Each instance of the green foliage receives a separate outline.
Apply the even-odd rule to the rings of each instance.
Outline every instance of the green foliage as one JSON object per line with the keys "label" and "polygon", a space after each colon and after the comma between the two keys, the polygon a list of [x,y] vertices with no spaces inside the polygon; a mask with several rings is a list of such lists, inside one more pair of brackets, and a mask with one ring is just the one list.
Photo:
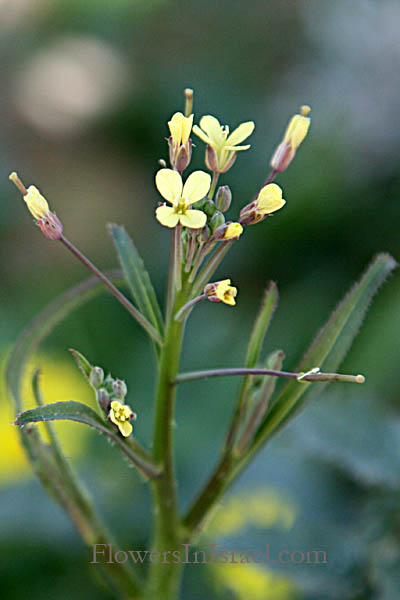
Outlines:
{"label": "green foliage", "polygon": [[131,291],[133,297],[139,309],[142,313],[153,325],[162,336],[163,330],[163,322],[160,309],[150,277],[138,252],[132,240],[123,227],[110,223],[109,227],[127,283]]}
{"label": "green foliage", "polygon": [[[369,267],[359,282],[355,284],[336,309],[322,328],[299,364],[298,371],[306,371],[317,366],[326,371],[335,371],[345,356],[361,325],[372,299],[381,285],[396,266],[394,259],[386,254],[379,254]],[[257,447],[283,426],[304,403],[320,392],[326,384],[291,381],[285,387],[279,395],[261,426],[253,443],[253,447]]]}

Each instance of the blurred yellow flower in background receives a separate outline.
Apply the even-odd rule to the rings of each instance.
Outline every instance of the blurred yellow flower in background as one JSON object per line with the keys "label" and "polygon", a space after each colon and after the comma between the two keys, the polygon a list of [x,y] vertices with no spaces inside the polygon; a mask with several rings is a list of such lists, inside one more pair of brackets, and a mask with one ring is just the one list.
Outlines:
{"label": "blurred yellow flower in background", "polygon": [[[24,409],[35,407],[35,402],[31,388],[31,375],[38,364],[41,368],[41,375],[40,380],[44,401],[49,403],[74,399],[90,404],[94,407],[93,394],[82,376],[71,361],[42,355],[35,358],[34,364],[30,365],[25,376],[22,393],[24,402]],[[6,391],[2,390],[3,402],[0,403],[0,485],[6,485],[27,477],[32,477],[33,473],[22,448],[21,449],[17,426],[12,424],[15,418],[12,405]],[[82,455],[87,442],[87,438],[90,433],[87,427],[81,426],[74,423],[59,422],[53,423],[66,456],[74,458]],[[43,424],[37,425],[46,440],[48,438]]]}
{"label": "blurred yellow flower in background", "polygon": [[240,564],[217,564],[212,566],[212,572],[218,585],[232,592],[237,600],[292,600],[295,587],[291,580],[285,577],[273,574],[270,570],[250,564]]}
{"label": "blurred yellow flower in background", "polygon": [[296,519],[296,508],[293,501],[275,490],[269,489],[264,489],[235,496],[222,505],[220,509],[216,513],[211,521],[207,531],[213,536],[225,536],[232,535],[250,526],[262,528],[267,528],[274,526],[286,530],[290,530]]}

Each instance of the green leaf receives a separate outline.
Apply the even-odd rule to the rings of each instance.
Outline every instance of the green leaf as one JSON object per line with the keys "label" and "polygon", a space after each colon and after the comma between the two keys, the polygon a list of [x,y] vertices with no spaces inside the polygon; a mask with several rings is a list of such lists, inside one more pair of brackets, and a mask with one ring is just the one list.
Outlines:
{"label": "green leaf", "polygon": [[62,420],[67,420],[79,422],[92,427],[99,431],[109,438],[112,442],[116,444],[125,455],[146,477],[156,477],[160,474],[156,466],[135,453],[130,446],[128,441],[123,439],[116,433],[111,428],[95,411],[88,406],[82,403],[74,401],[67,401],[65,402],[59,402],[42,406],[22,412],[16,417],[15,424],[21,426],[36,422],[42,422]]}
{"label": "green leaf", "polygon": [[163,331],[163,321],[160,309],[150,277],[138,252],[132,240],[123,227],[113,224],[109,224],[109,230],[112,236],[126,280],[135,301],[139,309],[146,318],[151,322],[162,336]]}
{"label": "green leaf", "polygon": [[[371,264],[359,282],[354,285],[319,332],[298,366],[297,371],[307,371],[315,367],[320,367],[322,371],[336,371],[345,356],[358,332],[371,302],[374,296],[387,277],[396,266],[395,260],[389,254],[379,254]],[[258,447],[281,428],[304,404],[319,393],[325,387],[326,383],[320,383],[298,382],[294,380],[285,386],[262,423],[253,443],[252,449]]]}
{"label": "green leaf", "polygon": [[[106,290],[96,277],[91,278],[79,284],[68,290],[51,303],[36,317],[32,321],[19,337],[8,359],[6,370],[7,384],[15,403],[16,414],[22,410],[22,400],[21,391],[22,381],[27,363],[38,346],[51,332],[61,322],[73,311]],[[115,283],[121,283],[121,271],[116,270],[106,274]]]}
{"label": "green leaf", "polygon": [[92,366],[86,358],[78,351],[74,349],[70,349],[70,351],[78,367],[83,374],[87,379],[89,379],[91,372],[93,368]]}
{"label": "green leaf", "polygon": [[265,291],[258,314],[254,323],[247,348],[246,354],[245,367],[248,368],[252,368],[256,366],[261,352],[264,339],[270,324],[277,305],[279,296],[277,288],[274,282],[270,282],[269,286]]}

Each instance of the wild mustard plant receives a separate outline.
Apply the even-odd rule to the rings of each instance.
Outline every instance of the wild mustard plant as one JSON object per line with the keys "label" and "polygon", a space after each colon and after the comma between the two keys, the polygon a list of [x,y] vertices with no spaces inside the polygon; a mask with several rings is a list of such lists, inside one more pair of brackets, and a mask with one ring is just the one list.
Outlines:
{"label": "wild mustard plant", "polygon": [[[171,600],[177,598],[183,565],[177,558],[184,544],[195,542],[220,498],[258,450],[289,421],[303,404],[332,381],[364,383],[363,375],[343,375],[335,372],[358,330],[373,295],[396,263],[386,254],[380,254],[329,318],[294,371],[281,371],[284,352],[279,349],[266,357],[262,356],[263,341],[278,301],[277,286],[272,283],[267,287],[247,345],[243,366],[180,373],[180,356],[186,321],[202,300],[223,303],[229,311],[239,300],[237,287],[231,284],[232,274],[224,272],[221,280],[214,276],[227,253],[235,247],[250,224],[268,228],[268,217],[291,203],[284,200],[281,187],[272,181],[288,167],[306,136],[310,125],[309,108],[304,106],[290,121],[282,140],[273,154],[270,173],[257,192],[257,184],[249,181],[253,199],[235,199],[225,179],[240,153],[250,149],[250,144],[240,145],[254,133],[254,121],[244,122],[232,131],[211,115],[202,116],[197,126],[193,111],[193,90],[185,90],[185,112],[175,112],[168,122],[169,168],[164,160],[155,175],[155,197],[159,194],[155,217],[160,225],[171,229],[171,252],[165,308],[161,311],[151,280],[131,239],[122,227],[111,223],[109,227],[133,302],[124,295],[114,282],[122,277],[104,274],[65,237],[60,219],[50,209],[47,201],[34,186],[26,188],[15,172],[9,176],[21,192],[28,208],[44,236],[51,240],[60,242],[93,273],[149,335],[154,350],[157,373],[154,430],[148,449],[138,443],[132,423],[137,419],[130,405],[125,403],[128,393],[125,382],[92,365],[78,350],[72,350],[73,358],[97,396],[98,412],[76,401],[43,404],[38,375],[34,377],[33,386],[38,408],[23,411],[21,380],[27,360],[35,347],[66,314],[90,298],[95,288],[94,278],[68,292],[35,320],[21,338],[9,359],[8,381],[14,400],[22,443],[37,474],[61,505],[68,511],[87,545],[117,544],[94,510],[90,501],[66,461],[50,422],[63,419],[81,422],[96,429],[106,436],[151,484],[153,501],[153,552],[164,560],[152,560],[144,574],[125,563],[102,564],[121,597]],[[241,375],[241,385],[224,445],[208,480],[184,515],[179,507],[174,459],[174,427],[177,386],[191,380]],[[193,148],[191,132],[205,144],[205,170],[189,171]],[[51,443],[50,450],[43,442],[35,425],[36,421],[46,421]],[[289,380],[282,390],[275,394],[277,377]],[[234,221],[226,220],[225,214],[232,207],[237,217]],[[140,413],[135,427],[140,428]]]}

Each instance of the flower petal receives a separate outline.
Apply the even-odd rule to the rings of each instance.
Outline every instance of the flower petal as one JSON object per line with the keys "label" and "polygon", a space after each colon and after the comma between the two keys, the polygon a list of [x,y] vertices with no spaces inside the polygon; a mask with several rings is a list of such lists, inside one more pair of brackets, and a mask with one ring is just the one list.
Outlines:
{"label": "flower petal", "polygon": [[207,144],[212,146],[215,145],[213,141],[202,131],[198,125],[194,125],[193,128],[193,133],[198,136],[201,140]]}
{"label": "flower petal", "polygon": [[201,118],[200,123],[201,128],[214,143],[219,143],[222,138],[222,131],[221,126],[218,120],[214,116],[206,115]]}
{"label": "flower petal", "polygon": [[249,121],[241,124],[229,135],[226,141],[226,145],[233,146],[243,141],[253,133],[255,127],[255,123],[253,121]]}
{"label": "flower petal", "polygon": [[182,193],[183,198],[186,200],[188,205],[196,202],[204,198],[207,194],[210,188],[211,182],[211,176],[204,172],[199,170],[194,172],[189,176],[184,185]]}
{"label": "flower petal", "polygon": [[206,223],[207,218],[206,214],[199,210],[186,210],[185,214],[180,215],[180,221],[182,225],[191,229],[199,229],[203,228]]}
{"label": "flower petal", "polygon": [[182,123],[182,144],[186,144],[190,136],[191,130],[192,132],[193,121],[194,115],[192,114],[188,117],[184,117],[184,119]]}
{"label": "flower petal", "polygon": [[124,437],[128,437],[132,432],[133,428],[131,424],[127,421],[123,422],[118,423],[118,427],[121,433]]}
{"label": "flower petal", "polygon": [[162,225],[171,228],[175,228],[179,221],[179,214],[176,213],[173,207],[165,206],[161,206],[156,209],[156,218]]}
{"label": "flower petal", "polygon": [[293,116],[288,125],[286,131],[284,135],[283,141],[290,143],[291,147],[295,149],[299,146],[306,136],[311,122],[310,118],[299,114]]}
{"label": "flower petal", "polygon": [[164,168],[158,171],[155,178],[156,182],[156,186],[161,195],[168,201],[173,204],[175,200],[181,196],[182,190],[182,180],[180,175],[178,172],[171,169]]}
{"label": "flower petal", "polygon": [[248,145],[240,146],[224,146],[224,150],[229,151],[235,151],[235,152],[244,150],[248,150],[251,146],[249,143]]}
{"label": "flower petal", "polygon": [[286,202],[282,197],[282,189],[276,184],[272,183],[265,186],[260,190],[257,200],[257,211],[263,214],[269,214],[278,210],[283,207]]}
{"label": "flower petal", "polygon": [[223,299],[222,301],[226,304],[233,306],[236,305],[235,297],[233,295],[226,293],[228,294],[225,294]]}

